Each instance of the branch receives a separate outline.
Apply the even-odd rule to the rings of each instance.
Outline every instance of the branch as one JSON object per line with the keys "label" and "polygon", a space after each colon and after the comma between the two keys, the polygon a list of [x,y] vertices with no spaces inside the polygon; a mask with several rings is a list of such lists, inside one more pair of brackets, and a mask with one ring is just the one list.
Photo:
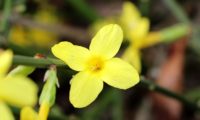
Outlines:
{"label": "branch", "polygon": [[1,32],[5,32],[6,28],[7,30],[8,24],[8,20],[10,16],[11,12],[12,4],[12,0],[4,0],[3,16],[2,19],[0,29]]}
{"label": "branch", "polygon": [[[13,15],[9,16],[8,21],[14,24],[25,26],[31,28],[36,28],[50,32],[55,34],[69,38],[73,38],[73,40],[76,40],[80,42],[82,41],[84,43],[88,43],[90,39],[89,35],[88,35],[87,31],[84,30],[86,29],[83,29],[76,27],[68,25],[56,24],[55,25],[49,24],[40,23],[40,22],[32,20],[31,18],[22,16],[18,14],[11,14]],[[3,19],[4,17],[4,16],[0,14],[0,19]]]}
{"label": "branch", "polygon": [[60,60],[56,59],[50,58],[43,59],[45,58],[38,59],[31,57],[16,55],[15,55],[13,59],[13,64],[16,65],[21,65],[34,66],[39,68],[43,68],[48,67],[53,64],[55,64],[57,66],[67,66],[65,63]]}
{"label": "branch", "polygon": [[94,9],[88,4],[83,0],[65,0],[66,3],[71,5],[73,7],[86,19],[90,22],[93,22],[100,18],[100,17],[97,13],[95,9]]}
{"label": "branch", "polygon": [[185,105],[186,107],[196,110],[200,110],[200,106],[197,106],[199,105],[187,99],[182,95],[175,93],[169,90],[159,86],[149,80],[148,80],[143,77],[141,77],[141,79],[140,84],[148,89],[152,91],[155,91],[159,93],[163,94],[167,96],[175,99],[179,101]]}
{"label": "branch", "polygon": [[[179,101],[185,105],[186,106],[192,109],[196,110],[200,110],[200,106],[199,106],[195,103],[187,99],[183,96],[179,94],[173,92],[157,85],[149,80],[148,80],[142,76],[141,79],[140,84],[146,88],[152,91],[156,91],[157,92],[165,95],[175,99]],[[15,55],[13,60],[13,64],[18,65],[26,65],[38,67],[47,67],[53,64],[57,66],[68,66],[65,63],[57,59],[50,58],[42,59],[36,59],[32,57],[28,57],[24,56]]]}
{"label": "branch", "polygon": [[168,7],[177,19],[181,22],[185,23],[189,23],[190,21],[188,17],[185,13],[185,12],[178,3],[174,0],[163,0],[164,2]]}

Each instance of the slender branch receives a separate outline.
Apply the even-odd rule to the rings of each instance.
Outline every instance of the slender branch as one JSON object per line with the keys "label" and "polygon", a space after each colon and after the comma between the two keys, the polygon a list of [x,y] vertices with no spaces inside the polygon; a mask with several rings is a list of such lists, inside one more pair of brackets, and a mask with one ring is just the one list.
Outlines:
{"label": "slender branch", "polygon": [[[18,14],[13,14],[8,18],[9,20],[9,22],[19,25],[25,26],[31,28],[36,28],[40,29],[63,36],[68,38],[72,38],[76,40],[79,40],[79,42],[84,41],[84,42],[88,42],[89,38],[90,38],[87,32],[83,29],[76,27],[68,25],[56,24],[55,25],[49,24],[40,23],[40,22],[32,20],[31,18],[22,16]],[[0,19],[3,19],[3,17],[0,13]]]}
{"label": "slender branch", "polygon": [[181,22],[185,23],[189,23],[190,21],[188,17],[185,13],[185,12],[178,3],[174,0],[163,0],[164,2],[168,7],[177,19]]}
{"label": "slender branch", "polygon": [[[150,90],[155,91],[170,97],[175,99],[179,101],[184,104],[184,105],[188,107],[196,110],[200,110],[200,106],[197,106],[199,105],[187,99],[183,96],[179,94],[173,92],[157,85],[149,80],[145,79],[147,78],[141,77],[141,79],[140,84],[146,88],[148,88]],[[15,57],[14,55],[13,63],[16,65],[26,65],[40,67],[47,67],[53,64],[57,66],[66,66],[66,64],[59,60],[51,58],[41,59],[37,59],[30,57],[16,55]]]}
{"label": "slender branch", "polygon": [[11,13],[12,4],[12,0],[4,0],[3,16],[1,24],[0,29],[1,32],[5,32],[6,29],[8,25],[8,20]]}
{"label": "slender branch", "polygon": [[13,59],[13,64],[16,65],[22,65],[33,66],[41,68],[48,67],[53,64],[55,64],[57,66],[66,66],[66,64],[65,64],[61,61],[57,59],[50,58],[42,59],[38,59],[31,57],[16,55],[15,55]]}
{"label": "slender branch", "polygon": [[150,10],[150,5],[152,1],[150,0],[139,0],[139,7],[142,14],[142,15],[147,16],[149,16],[149,10],[150,12],[149,8]]}
{"label": "slender branch", "polygon": [[90,22],[94,22],[96,20],[100,18],[100,17],[94,9],[88,4],[83,0],[64,0],[68,3],[72,5],[71,6],[75,8],[82,16]]}
{"label": "slender branch", "polygon": [[187,99],[182,95],[178,94],[164,88],[157,85],[149,80],[148,80],[143,77],[141,77],[141,79],[140,84],[144,86],[149,89],[149,90],[158,92],[159,93],[163,94],[167,96],[175,99],[179,101],[189,108],[196,110],[200,110],[200,106],[197,106],[199,105]]}

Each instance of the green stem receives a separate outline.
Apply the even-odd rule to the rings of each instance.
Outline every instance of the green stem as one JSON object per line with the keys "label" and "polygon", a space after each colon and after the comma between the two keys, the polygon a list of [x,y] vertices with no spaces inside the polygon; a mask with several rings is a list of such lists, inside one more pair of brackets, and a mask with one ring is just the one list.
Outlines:
{"label": "green stem", "polygon": [[[140,84],[144,86],[150,90],[158,92],[167,96],[175,99],[183,103],[184,105],[189,107],[193,109],[200,110],[200,106],[199,106],[195,103],[187,99],[183,96],[179,94],[178,94],[166,89],[159,86],[149,80],[148,80],[143,77],[141,77],[141,79]],[[66,66],[66,64],[59,60],[50,58],[44,59],[36,59],[31,57],[19,56],[14,56],[13,64],[14,63],[16,65],[26,65],[38,67],[47,67],[53,64],[57,66]]]}
{"label": "green stem", "polygon": [[167,96],[175,99],[179,101],[185,105],[186,106],[192,109],[196,110],[200,110],[200,106],[197,106],[199,105],[187,99],[181,95],[173,92],[157,85],[149,80],[148,80],[143,77],[141,77],[141,79],[140,84],[144,86],[149,89],[149,90],[158,92],[159,93],[163,94]]}
{"label": "green stem", "polygon": [[22,65],[33,66],[41,68],[48,67],[53,64],[57,65],[58,66],[63,66],[67,65],[65,64],[61,61],[57,59],[48,58],[46,59],[38,59],[31,57],[16,55],[15,55],[13,59],[13,64],[18,65]]}
{"label": "green stem", "polygon": [[164,2],[168,7],[177,19],[181,22],[185,23],[189,23],[190,21],[186,14],[185,13],[185,12],[178,3],[174,0],[163,0]]}
{"label": "green stem", "polygon": [[8,26],[8,20],[11,13],[12,4],[12,0],[4,0],[3,16],[2,22],[1,23],[0,30],[1,32],[5,32]]}
{"label": "green stem", "polygon": [[114,103],[113,108],[113,114],[112,112],[113,116],[113,119],[116,120],[123,120],[123,99],[122,92],[118,90],[119,91],[116,91],[113,93],[114,97],[113,96],[114,101],[113,99]]}
{"label": "green stem", "polygon": [[151,0],[139,0],[139,7],[142,14],[142,15],[147,16],[149,16],[149,13],[150,9],[149,11],[150,7],[150,4]]}
{"label": "green stem", "polygon": [[100,17],[94,9],[90,6],[83,0],[64,0],[73,6],[78,12],[90,22],[93,22],[99,18],[100,18]]}

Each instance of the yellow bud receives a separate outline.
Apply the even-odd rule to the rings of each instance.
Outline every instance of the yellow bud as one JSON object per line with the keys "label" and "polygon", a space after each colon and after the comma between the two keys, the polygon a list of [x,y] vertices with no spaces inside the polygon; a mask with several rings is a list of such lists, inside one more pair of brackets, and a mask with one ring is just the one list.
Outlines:
{"label": "yellow bud", "polygon": [[39,116],[40,120],[47,120],[49,112],[50,107],[48,103],[44,102],[43,102],[40,107],[39,112]]}

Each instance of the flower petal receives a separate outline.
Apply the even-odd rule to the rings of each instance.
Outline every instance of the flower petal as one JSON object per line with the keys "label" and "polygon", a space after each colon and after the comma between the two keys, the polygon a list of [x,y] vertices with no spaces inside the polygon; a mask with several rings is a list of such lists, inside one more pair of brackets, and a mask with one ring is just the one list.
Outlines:
{"label": "flower petal", "polygon": [[147,35],[149,31],[149,26],[150,24],[148,19],[146,18],[141,18],[141,19],[138,23],[137,27],[131,30],[130,29],[131,33],[132,38],[131,38],[133,41],[134,46],[138,48],[139,48],[143,45],[141,44],[145,44],[143,41]]}
{"label": "flower petal", "polygon": [[34,106],[36,104],[37,100],[37,88],[36,84],[29,79],[21,76],[11,76],[1,80],[0,81],[0,99],[12,105],[17,107],[30,106]]}
{"label": "flower petal", "polygon": [[107,59],[111,58],[116,55],[121,45],[123,38],[123,33],[121,27],[115,24],[109,24],[100,29],[99,31],[92,40],[90,45],[90,49],[93,54],[102,56],[106,58]]}
{"label": "flower petal", "polygon": [[141,18],[139,17],[141,16],[139,11],[135,5],[133,3],[126,1],[125,3],[124,1],[123,7],[122,14],[120,18],[122,23],[128,23],[136,21]]}
{"label": "flower petal", "polygon": [[112,86],[118,88],[123,89],[127,89],[133,86],[139,82],[139,75],[137,71],[129,64],[118,58],[113,58],[107,62],[105,66],[104,73],[102,77],[103,81]]}
{"label": "flower petal", "polygon": [[134,66],[135,69],[136,67],[136,69],[140,74],[141,70],[141,62],[140,51],[139,50],[134,48],[134,47],[131,46],[127,48],[122,57],[125,61],[129,62],[130,64]]}
{"label": "flower petal", "polygon": [[92,103],[97,97],[100,92],[102,91],[103,87],[103,81],[96,75],[84,71],[77,74],[73,77],[71,81],[70,96],[70,101],[73,105],[74,107],[79,108],[85,107]]}
{"label": "flower petal", "polygon": [[30,107],[25,107],[21,110],[20,115],[20,120],[39,120],[39,117],[37,113]]}
{"label": "flower petal", "polygon": [[5,75],[8,71],[12,63],[12,59],[13,55],[12,51],[8,50],[7,51],[0,53],[0,76],[5,76]]}
{"label": "flower petal", "polygon": [[7,105],[3,102],[0,101],[0,120],[15,120],[13,115],[11,111]]}
{"label": "flower petal", "polygon": [[68,42],[60,42],[60,43],[53,46],[52,49],[51,48],[53,54],[58,58],[64,61],[70,68],[75,70],[78,71],[82,71],[85,67],[85,63],[88,58],[90,54],[89,50],[83,47],[74,45],[72,43]]}

